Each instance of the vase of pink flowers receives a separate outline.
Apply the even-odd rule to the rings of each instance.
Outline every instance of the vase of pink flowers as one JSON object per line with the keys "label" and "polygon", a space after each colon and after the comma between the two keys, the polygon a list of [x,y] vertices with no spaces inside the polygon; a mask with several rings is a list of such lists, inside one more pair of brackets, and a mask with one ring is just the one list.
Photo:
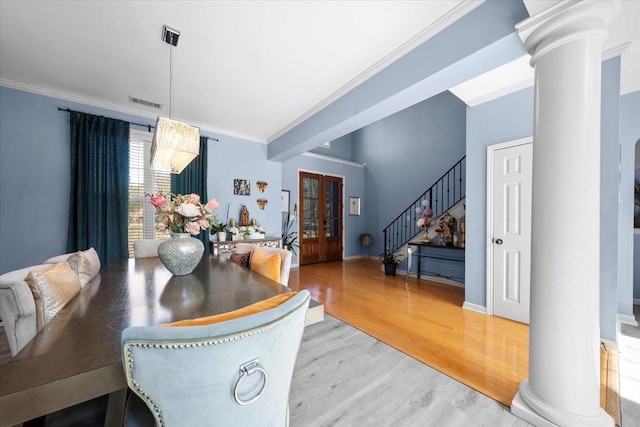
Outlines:
{"label": "vase of pink flowers", "polygon": [[200,198],[197,194],[179,195],[171,194],[167,197],[161,192],[151,197],[151,204],[155,207],[157,216],[156,230],[160,232],[169,231],[171,237],[159,245],[158,254],[161,261],[170,272],[177,276],[189,274],[194,270],[200,261],[204,252],[204,246],[201,240],[192,237],[197,235],[204,230],[208,230],[216,219],[215,211],[219,206],[219,202],[214,198],[205,204],[201,203]]}

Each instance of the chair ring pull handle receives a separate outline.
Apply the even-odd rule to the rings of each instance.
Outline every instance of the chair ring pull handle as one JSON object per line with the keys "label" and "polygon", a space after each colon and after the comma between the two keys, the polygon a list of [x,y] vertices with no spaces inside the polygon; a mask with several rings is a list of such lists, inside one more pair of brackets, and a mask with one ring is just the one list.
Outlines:
{"label": "chair ring pull handle", "polygon": [[[268,377],[267,373],[264,369],[259,366],[259,359],[255,359],[240,366],[240,375],[234,386],[234,398],[237,404],[245,406],[253,403],[259,399],[262,395],[266,387],[268,381]],[[257,372],[259,372],[264,376],[264,380],[261,388],[255,396],[247,400],[244,400],[239,397],[238,392],[240,384],[245,377],[252,375]]]}

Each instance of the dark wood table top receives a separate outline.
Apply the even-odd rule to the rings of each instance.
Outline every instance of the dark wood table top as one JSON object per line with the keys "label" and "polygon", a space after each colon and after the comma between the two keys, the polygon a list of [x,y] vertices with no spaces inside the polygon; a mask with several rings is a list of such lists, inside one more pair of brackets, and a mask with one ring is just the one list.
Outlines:
{"label": "dark wood table top", "polygon": [[91,283],[66,306],[7,364],[0,371],[0,426],[12,425],[122,389],[127,386],[121,363],[120,337],[123,330],[131,326],[150,326],[178,320],[227,312],[290,290],[274,281],[245,269],[225,259],[205,255],[192,275],[174,276],[155,258],[131,259],[110,262]]}

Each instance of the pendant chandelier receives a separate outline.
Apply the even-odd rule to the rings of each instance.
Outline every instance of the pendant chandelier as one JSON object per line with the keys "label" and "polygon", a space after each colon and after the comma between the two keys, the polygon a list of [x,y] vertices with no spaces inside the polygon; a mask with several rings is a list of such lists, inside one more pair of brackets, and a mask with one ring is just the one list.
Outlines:
{"label": "pendant chandelier", "polygon": [[179,174],[193,159],[199,155],[199,148],[200,132],[198,128],[172,119],[172,48],[177,45],[180,32],[165,25],[163,29],[162,40],[170,45],[170,64],[169,118],[158,116],[151,147],[151,169]]}

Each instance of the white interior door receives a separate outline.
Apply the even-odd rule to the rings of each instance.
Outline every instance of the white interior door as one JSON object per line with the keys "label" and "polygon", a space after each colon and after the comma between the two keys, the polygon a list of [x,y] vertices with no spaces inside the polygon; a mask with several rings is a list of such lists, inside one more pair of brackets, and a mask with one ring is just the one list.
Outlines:
{"label": "white interior door", "polygon": [[493,273],[493,314],[529,324],[530,304],[531,240],[532,162],[532,142],[494,150],[493,155],[493,203],[492,243]]}

